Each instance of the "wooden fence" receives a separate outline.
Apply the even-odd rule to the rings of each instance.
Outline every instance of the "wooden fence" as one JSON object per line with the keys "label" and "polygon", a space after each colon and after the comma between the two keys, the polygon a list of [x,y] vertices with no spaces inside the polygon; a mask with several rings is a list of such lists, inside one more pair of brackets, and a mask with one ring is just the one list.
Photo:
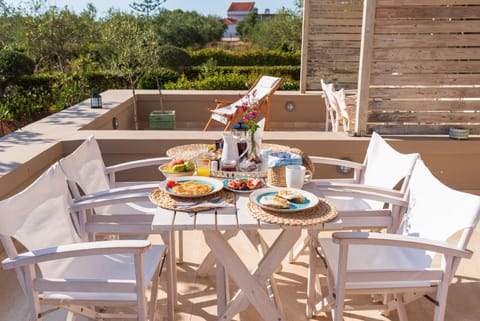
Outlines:
{"label": "wooden fence", "polygon": [[446,134],[450,127],[469,128],[471,133],[480,134],[480,42],[480,0],[365,0],[364,24],[363,29],[357,107],[360,111],[356,126],[357,133],[367,133],[374,130],[381,133],[412,134]]}
{"label": "wooden fence", "polygon": [[347,0],[343,1],[323,0],[304,0],[304,21],[303,34],[301,91],[321,91],[320,79],[322,78],[328,83],[335,83],[337,88],[357,89],[358,70],[360,55],[360,47],[363,5],[363,0]]}
{"label": "wooden fence", "polygon": [[321,78],[339,88],[354,89],[358,87],[358,103],[359,116],[356,122],[356,132],[362,134],[375,130],[381,133],[416,134],[446,134],[450,127],[468,128],[472,134],[480,134],[480,13],[480,0],[349,0],[344,1],[322,0],[305,0],[302,63],[301,92],[321,90],[320,83]]}

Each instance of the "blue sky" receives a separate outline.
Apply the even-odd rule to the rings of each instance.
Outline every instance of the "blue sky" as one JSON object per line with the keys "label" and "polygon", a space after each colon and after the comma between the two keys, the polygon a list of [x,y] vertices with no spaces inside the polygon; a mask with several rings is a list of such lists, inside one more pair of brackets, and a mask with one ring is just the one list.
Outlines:
{"label": "blue sky", "polygon": [[[164,7],[170,10],[177,9],[181,9],[185,11],[196,11],[201,14],[206,15],[215,15],[221,17],[226,17],[226,11],[232,1],[222,0],[168,0],[164,3]],[[85,8],[87,3],[93,3],[97,9],[100,15],[105,14],[109,8],[113,8],[128,12],[132,11],[128,5],[134,2],[139,2],[139,0],[89,0],[85,1],[77,0],[49,0],[46,2],[50,5],[55,5],[61,7],[67,6],[68,7],[76,12],[80,12]],[[254,1],[259,13],[263,13],[268,8],[272,13],[276,13],[283,7],[290,9],[295,9],[295,0],[260,0],[258,1]],[[24,4],[30,2],[27,0],[5,0],[5,3],[16,6],[20,4]],[[242,1],[236,0],[237,3]]]}

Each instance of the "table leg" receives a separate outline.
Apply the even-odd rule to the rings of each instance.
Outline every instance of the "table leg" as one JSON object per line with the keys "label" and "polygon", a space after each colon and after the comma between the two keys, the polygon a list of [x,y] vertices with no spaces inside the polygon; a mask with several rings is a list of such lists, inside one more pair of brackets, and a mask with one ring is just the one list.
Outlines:
{"label": "table leg", "polygon": [[220,315],[225,311],[229,298],[229,294],[228,279],[226,275],[225,269],[221,263],[217,259],[216,266],[216,276],[217,298],[217,314]]}
{"label": "table leg", "polygon": [[308,229],[308,249],[309,261],[308,268],[307,291],[307,295],[306,316],[311,319],[314,307],[318,300],[321,295],[321,290],[317,273],[318,265],[317,253],[316,249],[318,246],[318,238],[319,230],[313,229]]}
{"label": "table leg", "polygon": [[279,321],[283,320],[282,316],[275,306],[270,300],[263,289],[263,285],[273,272],[286,256],[293,245],[298,239],[301,233],[301,229],[291,229],[287,230],[283,230],[253,271],[253,275],[250,273],[245,265],[219,231],[213,230],[204,232],[206,242],[215,255],[217,259],[225,268],[228,272],[229,276],[237,285],[240,289],[233,299],[227,306],[225,311],[217,319],[225,321],[231,320],[237,314],[250,302],[260,314],[263,320],[270,321]]}
{"label": "table leg", "polygon": [[[202,276],[203,277],[208,275],[208,272],[215,263],[215,255],[210,251],[205,257],[200,265],[197,270],[198,275]],[[223,237],[228,240],[229,239],[237,235],[239,231],[237,230],[228,230],[223,233]]]}
{"label": "table leg", "polygon": [[175,241],[174,231],[170,231],[168,232],[162,232],[161,235],[163,241],[168,247],[166,262],[167,273],[166,277],[167,289],[167,311],[169,320],[174,320],[175,307],[178,301],[177,293],[176,266]]}

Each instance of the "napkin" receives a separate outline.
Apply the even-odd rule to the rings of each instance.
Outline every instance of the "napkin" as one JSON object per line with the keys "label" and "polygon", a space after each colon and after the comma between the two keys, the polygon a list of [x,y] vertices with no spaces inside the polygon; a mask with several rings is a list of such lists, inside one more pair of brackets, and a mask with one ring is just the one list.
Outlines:
{"label": "napkin", "polygon": [[294,153],[288,152],[273,152],[269,154],[268,159],[268,168],[279,167],[277,166],[296,165],[302,165],[302,157],[299,155]]}

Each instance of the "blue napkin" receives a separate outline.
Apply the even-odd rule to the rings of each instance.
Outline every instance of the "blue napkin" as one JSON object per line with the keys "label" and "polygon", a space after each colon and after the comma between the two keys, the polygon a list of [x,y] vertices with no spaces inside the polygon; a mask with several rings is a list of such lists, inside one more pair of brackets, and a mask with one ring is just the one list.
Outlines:
{"label": "blue napkin", "polygon": [[277,166],[294,165],[302,165],[302,157],[299,155],[294,153],[286,152],[272,152],[268,157],[268,168],[279,167]]}

